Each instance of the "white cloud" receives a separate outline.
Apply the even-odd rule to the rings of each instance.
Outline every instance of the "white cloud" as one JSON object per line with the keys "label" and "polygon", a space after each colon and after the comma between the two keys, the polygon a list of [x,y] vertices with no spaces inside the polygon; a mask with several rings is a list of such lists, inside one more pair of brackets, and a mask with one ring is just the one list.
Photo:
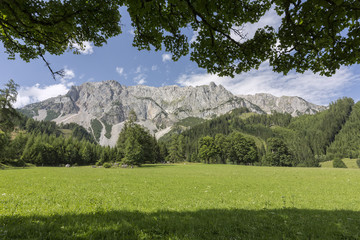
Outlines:
{"label": "white cloud", "polygon": [[122,67],[116,67],[116,72],[120,75],[118,76],[122,76],[126,79],[127,79],[127,75],[124,71],[124,68]]}
{"label": "white cloud", "polygon": [[64,69],[64,75],[61,80],[61,81],[65,81],[73,79],[75,76],[75,74],[73,70],[69,69],[65,66]]}
{"label": "white cloud", "polygon": [[140,85],[141,85],[145,83],[146,83],[145,79],[141,79],[136,83]]}
{"label": "white cloud", "polygon": [[193,34],[190,40],[190,44],[196,41],[197,38],[199,34],[198,31],[193,31]]}
{"label": "white cloud", "polygon": [[42,86],[38,83],[32,86],[28,87],[21,87],[18,91],[17,101],[14,105],[17,109],[31,103],[42,101],[52,97],[55,97],[59,95],[64,95],[69,91],[70,87],[74,85],[74,82],[68,80],[75,78],[75,74],[73,70],[69,69],[65,66],[64,69],[64,77],[60,79],[59,83],[47,86]]}
{"label": "white cloud", "polygon": [[88,55],[93,53],[94,51],[92,43],[88,41],[84,41],[83,43],[82,41],[82,47],[81,45],[76,43],[72,43],[72,47],[76,48],[81,54]]}
{"label": "white cloud", "polygon": [[57,84],[41,87],[40,84],[35,84],[34,86],[28,87],[21,87],[18,92],[17,102],[13,105],[17,108],[19,108],[31,103],[42,101],[52,97],[55,97],[59,95],[63,95],[67,93],[69,91],[69,87],[68,84],[60,83]]}
{"label": "white cloud", "polygon": [[[268,63],[263,63],[258,70],[254,70],[238,75],[233,78],[207,74],[186,74],[179,77],[177,83],[184,86],[194,86],[208,84],[212,81],[218,84],[222,84],[226,88],[235,94],[253,94],[263,92],[272,94],[276,96],[299,96],[304,98],[309,101],[319,104],[323,104],[327,105],[330,101],[334,100],[342,96],[344,92],[350,88],[350,87],[360,76],[352,73],[351,68],[343,67],[336,74],[331,77],[320,76],[309,71],[302,74],[297,73],[293,71],[286,76],[273,72]],[[275,31],[281,26],[281,18],[272,7],[258,22],[251,24],[247,24],[237,28],[242,35],[246,35],[246,38],[244,39],[232,32],[231,37],[240,42],[253,37],[257,29],[262,28],[267,25],[274,27]],[[190,42],[196,41],[197,33],[195,31]]]}
{"label": "white cloud", "polygon": [[301,74],[295,72],[291,72],[286,76],[273,72],[268,63],[263,63],[258,70],[254,70],[238,75],[233,78],[227,77],[220,77],[216,75],[204,74],[193,74],[183,75],[178,78],[177,83],[183,86],[197,86],[207,84],[213,81],[218,84],[222,84],[227,89],[236,94],[270,93],[276,96],[298,96],[314,103],[327,105],[331,101],[342,96],[342,94],[346,89],[354,80],[359,78],[359,76],[353,74],[349,68],[345,67],[341,68],[336,74],[331,77],[322,76],[308,72]]}
{"label": "white cloud", "polygon": [[133,79],[136,84],[141,85],[145,83],[146,83],[146,77],[148,77],[144,74],[140,74],[137,76],[133,78],[135,79]]}
{"label": "white cloud", "polygon": [[151,68],[152,71],[156,71],[158,68],[158,66],[157,65],[153,65]]}
{"label": "white cloud", "polygon": [[171,61],[172,58],[170,54],[162,54],[162,60],[163,62],[170,61]]}
{"label": "white cloud", "polygon": [[[265,27],[267,25],[274,27],[275,31],[278,29],[281,24],[281,18],[276,12],[274,8],[271,8],[270,10],[266,12],[264,16],[261,17],[259,21],[252,24],[250,23],[244,24],[243,26],[237,27],[234,26],[234,30],[235,29],[239,31],[241,36],[237,35],[233,30],[231,33],[231,37],[237,41],[242,42],[248,39],[250,39],[254,36],[257,29]],[[193,38],[196,37],[194,33]]]}
{"label": "white cloud", "polygon": [[262,28],[266,26],[267,25],[274,27],[275,30],[277,30],[281,24],[281,19],[282,19],[276,12],[273,8],[272,8],[257,22],[253,24],[245,24],[243,31],[247,34],[247,38],[252,38],[258,28]]}
{"label": "white cloud", "polygon": [[65,66],[63,72],[64,70],[64,75],[60,80],[61,84],[65,85],[66,86],[70,87],[75,84],[73,83],[75,82],[70,82],[68,81],[72,79],[76,76],[73,70],[67,68],[67,66]]}
{"label": "white cloud", "polygon": [[135,71],[135,74],[140,73],[141,73],[142,69],[142,66],[138,66]]}
{"label": "white cloud", "polygon": [[116,67],[116,73],[117,71],[119,75],[123,75],[124,71],[124,68],[120,67]]}
{"label": "white cloud", "polygon": [[116,71],[119,75],[124,77],[127,78],[127,74],[124,72],[124,68],[122,67],[116,67]]}
{"label": "white cloud", "polygon": [[146,83],[146,81],[147,75],[143,72],[147,72],[148,70],[147,68],[143,68],[140,64],[136,69],[134,73],[134,74],[138,74],[133,79],[135,83],[140,84],[140,85]]}

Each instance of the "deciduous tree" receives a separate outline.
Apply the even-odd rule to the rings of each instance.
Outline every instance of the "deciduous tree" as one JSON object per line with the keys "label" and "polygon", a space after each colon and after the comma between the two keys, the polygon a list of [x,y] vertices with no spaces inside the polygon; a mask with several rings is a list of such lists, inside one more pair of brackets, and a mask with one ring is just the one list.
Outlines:
{"label": "deciduous tree", "polygon": [[254,140],[247,138],[245,138],[242,134],[238,132],[234,132],[229,136],[230,144],[230,148],[228,153],[229,159],[232,163],[237,164],[252,164],[258,160],[257,148],[256,147]]}
{"label": "deciduous tree", "polygon": [[198,156],[201,161],[205,163],[216,163],[216,158],[219,153],[217,146],[216,146],[213,138],[209,136],[204,136],[206,137],[200,138],[199,143],[199,151]]}
{"label": "deciduous tree", "polygon": [[[131,19],[135,34],[133,44],[137,49],[156,50],[164,49],[172,54],[172,59],[176,61],[181,57],[190,53],[191,59],[211,73],[216,73],[222,76],[229,76],[256,68],[263,62],[268,60],[274,71],[286,73],[293,69],[301,73],[308,70],[329,76],[333,74],[343,65],[355,64],[360,62],[359,28],[360,2],[356,0],[299,1],[279,0],[262,0],[258,1],[244,0],[233,1],[225,0],[118,0],[55,0],[49,1],[31,0],[1,0],[0,5],[0,38],[10,58],[14,58],[17,53],[26,61],[36,58],[43,58],[46,52],[57,55],[62,54],[70,47],[74,49],[75,44],[82,46],[84,41],[91,41],[96,46],[102,46],[108,38],[121,34],[121,27],[119,7],[126,7]],[[270,10],[281,19],[280,27],[266,26],[257,29],[253,37],[249,38],[243,28],[247,24],[256,23]],[[194,41],[189,40],[188,28],[197,34]],[[53,71],[46,61],[54,76],[57,72]]]}
{"label": "deciduous tree", "polygon": [[267,145],[268,151],[265,157],[265,165],[276,166],[292,166],[293,164],[293,158],[286,145],[282,139],[278,138],[269,138],[267,141],[268,147]]}

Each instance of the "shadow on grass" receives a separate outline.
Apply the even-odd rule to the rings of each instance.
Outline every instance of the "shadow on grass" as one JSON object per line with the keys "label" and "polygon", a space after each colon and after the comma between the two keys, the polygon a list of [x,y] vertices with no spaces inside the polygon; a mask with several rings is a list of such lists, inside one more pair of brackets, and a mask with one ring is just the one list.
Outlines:
{"label": "shadow on grass", "polygon": [[20,216],[6,217],[0,217],[0,239],[360,239],[360,213],[351,211],[331,211],[291,209],[271,210],[232,210],[210,209],[191,212],[181,212],[163,211],[152,213],[121,211],[98,212],[87,214],[71,214],[48,216],[34,216],[24,217]]}
{"label": "shadow on grass", "polygon": [[11,167],[8,166],[3,168],[0,167],[0,171],[3,170],[8,170],[6,171],[13,170],[25,170],[35,168],[33,167],[15,167],[9,166]]}
{"label": "shadow on grass", "polygon": [[168,164],[144,164],[139,168],[157,168],[172,167],[176,165]]}

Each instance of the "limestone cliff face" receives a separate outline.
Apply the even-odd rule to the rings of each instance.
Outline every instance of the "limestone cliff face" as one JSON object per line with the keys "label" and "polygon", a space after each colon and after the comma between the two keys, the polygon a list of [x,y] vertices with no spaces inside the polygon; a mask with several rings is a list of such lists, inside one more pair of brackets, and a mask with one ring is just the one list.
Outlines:
{"label": "limestone cliff face", "polygon": [[[223,86],[214,84],[192,87],[167,86],[159,88],[139,85],[135,86],[126,87],[115,81],[111,80],[109,81],[84,83],[80,86],[73,86],[65,96],[60,96],[26,106],[24,108],[27,112],[32,111],[36,119],[41,120],[45,119],[54,121],[58,123],[64,123],[75,122],[83,126],[94,134],[94,119],[98,120],[102,126],[101,136],[97,139],[101,145],[114,145],[121,129],[131,110],[135,111],[139,122],[153,132],[160,136],[169,130],[174,123],[188,117],[209,118],[223,114],[240,107],[246,107],[251,111],[258,113],[270,112],[272,110],[283,112],[313,113],[322,109],[320,108],[310,107],[308,111],[301,102],[312,105],[301,99],[302,101],[294,99],[287,102],[282,100],[278,103],[275,96],[267,95],[257,95],[253,99],[249,96],[236,96],[226,90]],[[262,101],[261,96],[265,97]]]}
{"label": "limestone cliff face", "polygon": [[284,113],[288,113],[293,116],[297,116],[305,114],[314,114],[321,111],[327,109],[327,107],[314,104],[310,103],[303,99],[299,97],[293,96],[287,96],[277,97],[270,94],[264,93],[259,93],[254,95],[239,95],[239,97],[243,98],[249,101],[258,106],[267,113],[271,113],[273,111]]}

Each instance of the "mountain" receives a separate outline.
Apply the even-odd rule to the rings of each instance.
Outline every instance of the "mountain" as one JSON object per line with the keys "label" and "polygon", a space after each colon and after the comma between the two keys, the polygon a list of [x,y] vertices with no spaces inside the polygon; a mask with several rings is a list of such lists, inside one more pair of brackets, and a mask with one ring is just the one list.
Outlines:
{"label": "mountain", "polygon": [[[272,114],[248,114],[245,109],[236,109],[228,113],[212,119],[204,121],[188,129],[177,128],[177,123],[171,132],[160,139],[168,148],[168,157],[170,161],[178,161],[179,156],[188,161],[209,161],[206,155],[200,154],[200,152],[217,152],[217,158],[215,153],[210,161],[220,163],[231,162],[233,152],[237,140],[244,139],[243,144],[240,148],[245,154],[247,145],[246,140],[256,145],[258,159],[263,165],[290,166],[302,166],[313,167],[318,166],[319,161],[332,160],[336,157],[343,158],[358,158],[360,154],[360,136],[359,132],[360,124],[360,102],[354,104],[353,99],[344,97],[330,104],[326,110],[312,115],[307,114],[297,117],[293,117],[289,114],[276,113]],[[249,161],[254,155],[245,157],[242,153],[238,153],[243,162]]]}
{"label": "mountain", "polygon": [[300,97],[292,96],[287,96],[277,97],[270,94],[264,93],[258,93],[254,95],[240,95],[238,96],[249,101],[258,106],[267,113],[271,113],[273,111],[284,113],[288,113],[293,116],[297,116],[305,114],[314,114],[320,111],[327,109],[327,107],[323,106],[316,105],[308,102]]}
{"label": "mountain", "polygon": [[[314,113],[322,110],[326,107],[311,104],[300,98],[290,97],[288,102],[280,100],[281,104],[277,104],[279,98],[266,94],[267,98],[262,101],[260,95],[255,95],[254,99],[250,96],[236,96],[227,90],[223,86],[212,83],[208,85],[193,87],[166,86],[158,88],[140,85],[127,87],[113,80],[99,82],[90,82],[77,86],[73,86],[66,95],[51,98],[41,102],[28,105],[20,110],[38,120],[52,120],[59,124],[73,122],[83,126],[93,134],[101,145],[115,145],[118,135],[130,111],[134,110],[140,123],[159,137],[171,130],[174,123],[187,118],[211,118],[228,112],[236,108],[245,107],[256,113],[264,113],[273,110],[299,114]],[[271,105],[267,105],[268,99],[272,99]],[[290,108],[286,103],[290,104]]]}

